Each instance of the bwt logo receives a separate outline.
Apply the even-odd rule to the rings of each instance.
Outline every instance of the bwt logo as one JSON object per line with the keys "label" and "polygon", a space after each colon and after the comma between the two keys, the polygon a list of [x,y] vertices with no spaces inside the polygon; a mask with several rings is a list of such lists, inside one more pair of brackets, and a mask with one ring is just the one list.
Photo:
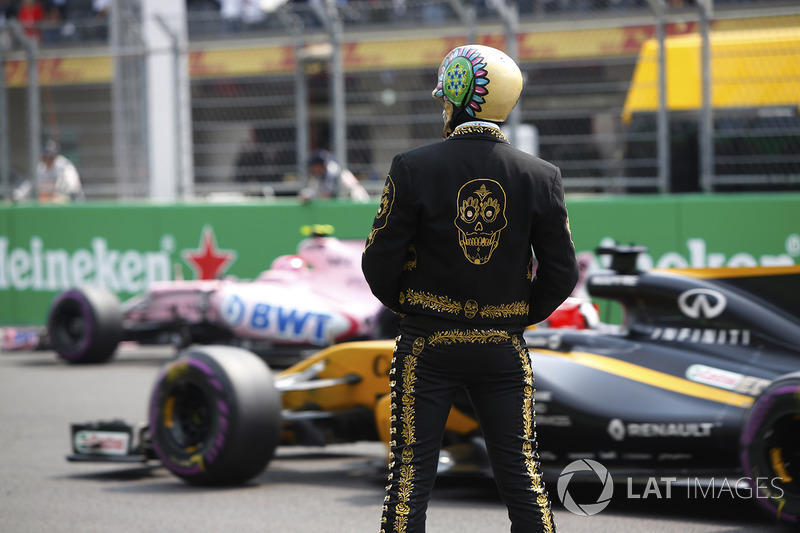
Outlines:
{"label": "bwt logo", "polygon": [[707,289],[694,289],[683,292],[678,299],[678,306],[682,313],[688,317],[697,319],[699,318],[712,319],[717,317],[725,310],[727,302],[725,296],[719,292]]}

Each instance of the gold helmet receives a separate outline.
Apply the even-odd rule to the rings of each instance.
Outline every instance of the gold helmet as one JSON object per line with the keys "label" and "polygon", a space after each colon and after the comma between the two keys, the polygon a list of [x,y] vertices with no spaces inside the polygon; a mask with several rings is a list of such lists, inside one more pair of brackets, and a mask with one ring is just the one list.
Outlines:
{"label": "gold helmet", "polygon": [[505,53],[497,49],[486,46],[471,44],[455,48],[445,56],[438,71],[438,84],[432,93],[433,97],[440,100],[443,105],[444,137],[449,136],[453,129],[452,121],[459,109],[473,118],[496,122],[504,122],[518,101],[522,87],[522,74],[515,62]]}

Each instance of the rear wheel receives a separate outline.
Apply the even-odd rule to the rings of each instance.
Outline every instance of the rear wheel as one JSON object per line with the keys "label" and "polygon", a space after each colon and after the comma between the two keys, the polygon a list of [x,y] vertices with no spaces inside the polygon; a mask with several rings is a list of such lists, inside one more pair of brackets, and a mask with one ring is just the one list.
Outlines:
{"label": "rear wheel", "polygon": [[800,525],[800,373],[793,373],[777,379],[762,393],[751,408],[743,428],[740,439],[742,467],[751,485],[756,502],[766,512],[780,522],[793,525]]}
{"label": "rear wheel", "polygon": [[48,317],[47,331],[50,344],[60,357],[71,363],[99,363],[108,361],[113,355],[123,335],[122,322],[122,314],[119,301],[115,295],[104,288],[88,286],[66,291],[57,296],[51,305]]}
{"label": "rear wheel", "polygon": [[271,371],[263,361],[247,350],[225,346],[206,346],[184,352],[162,369],[153,391],[150,406],[150,428],[154,450],[167,469],[190,484],[201,485],[230,485],[241,484],[262,472],[273,456],[279,441],[281,425],[281,398],[274,385]]}

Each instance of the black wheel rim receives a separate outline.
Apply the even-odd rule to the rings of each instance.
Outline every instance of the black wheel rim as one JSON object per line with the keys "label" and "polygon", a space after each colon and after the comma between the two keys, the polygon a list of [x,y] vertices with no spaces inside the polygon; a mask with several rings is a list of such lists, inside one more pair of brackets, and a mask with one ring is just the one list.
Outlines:
{"label": "black wheel rim", "polygon": [[72,301],[65,301],[55,312],[52,322],[54,326],[50,334],[54,345],[67,353],[73,352],[79,349],[83,343],[85,338],[87,327],[86,320],[81,306],[78,302]]}
{"label": "black wheel rim", "polygon": [[164,425],[170,438],[175,446],[189,452],[202,450],[211,431],[212,417],[212,405],[205,391],[197,385],[192,383],[183,383],[175,386],[170,392],[165,404],[164,415]]}

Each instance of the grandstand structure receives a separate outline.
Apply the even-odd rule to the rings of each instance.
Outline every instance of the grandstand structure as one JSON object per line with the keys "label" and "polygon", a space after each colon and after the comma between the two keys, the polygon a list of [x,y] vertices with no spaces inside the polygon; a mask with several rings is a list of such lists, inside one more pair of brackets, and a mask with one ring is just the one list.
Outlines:
{"label": "grandstand structure", "polygon": [[[92,13],[90,1],[70,1],[65,18],[43,21],[32,27],[17,26],[9,16],[0,29],[0,57],[5,73],[0,90],[0,130],[7,155],[4,181],[10,185],[31,174],[37,143],[55,137],[80,170],[87,198],[142,199],[152,197],[153,169],[144,162],[161,143],[152,138],[152,128],[172,110],[187,109],[175,142],[177,169],[188,177],[178,181],[177,198],[204,198],[233,193],[254,196],[293,196],[305,184],[307,156],[315,149],[328,149],[360,178],[370,192],[379,194],[393,154],[441,138],[440,104],[430,97],[440,60],[452,48],[470,41],[502,48],[516,58],[525,76],[523,95],[506,130],[513,143],[561,166],[567,192],[593,194],[760,191],[800,188],[800,8],[795,1],[763,0],[734,1],[622,0],[352,0],[332,2],[260,2],[261,12],[224,12],[214,0],[189,0],[179,20],[158,19],[165,40],[154,47],[146,38],[147,13],[138,0],[113,1],[110,13]],[[185,76],[186,94],[176,91],[168,111],[149,115],[147,59],[160,55]],[[680,91],[695,103],[685,106],[674,91]],[[168,39],[185,31],[185,40]],[[33,77],[28,65],[37,64]]]}

